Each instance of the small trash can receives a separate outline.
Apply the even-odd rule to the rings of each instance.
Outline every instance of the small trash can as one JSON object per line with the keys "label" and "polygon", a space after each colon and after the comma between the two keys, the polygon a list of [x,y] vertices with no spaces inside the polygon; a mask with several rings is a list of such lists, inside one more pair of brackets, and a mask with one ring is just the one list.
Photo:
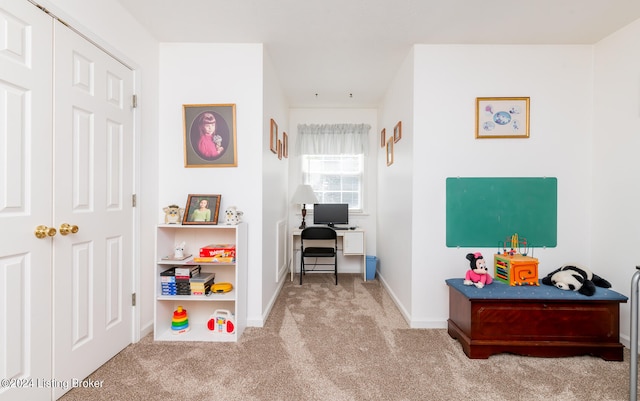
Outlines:
{"label": "small trash can", "polygon": [[372,280],[375,278],[377,266],[378,258],[375,256],[367,255],[366,258],[366,280]]}

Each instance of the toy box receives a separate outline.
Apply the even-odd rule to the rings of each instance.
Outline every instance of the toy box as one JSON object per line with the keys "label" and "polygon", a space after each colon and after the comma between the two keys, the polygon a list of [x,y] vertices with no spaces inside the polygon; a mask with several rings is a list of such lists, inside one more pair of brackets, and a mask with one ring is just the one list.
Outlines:
{"label": "toy box", "polygon": [[495,272],[494,277],[497,280],[512,286],[519,285],[539,285],[538,274],[538,259],[520,254],[495,254],[494,259]]}

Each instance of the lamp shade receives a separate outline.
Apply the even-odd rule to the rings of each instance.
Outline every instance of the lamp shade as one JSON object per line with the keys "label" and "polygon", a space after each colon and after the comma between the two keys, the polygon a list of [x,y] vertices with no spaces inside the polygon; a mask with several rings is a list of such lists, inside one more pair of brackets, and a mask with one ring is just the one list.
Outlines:
{"label": "lamp shade", "polygon": [[318,202],[317,197],[316,197],[312,187],[309,185],[299,185],[296,190],[292,198],[292,204],[314,204]]}

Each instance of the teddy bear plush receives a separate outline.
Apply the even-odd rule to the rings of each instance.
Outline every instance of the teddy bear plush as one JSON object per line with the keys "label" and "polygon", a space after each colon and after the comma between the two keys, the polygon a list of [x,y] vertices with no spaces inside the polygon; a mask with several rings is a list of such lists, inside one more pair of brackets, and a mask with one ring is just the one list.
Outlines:
{"label": "teddy bear plush", "polygon": [[463,282],[464,285],[474,285],[478,288],[482,288],[486,285],[491,284],[493,280],[491,276],[489,275],[485,260],[480,252],[470,253],[466,255],[466,259],[470,261],[470,270],[467,271],[465,278]]}
{"label": "teddy bear plush", "polygon": [[590,296],[595,295],[596,287],[609,288],[612,286],[608,281],[593,273],[587,267],[571,264],[565,264],[549,274],[541,280],[543,284],[557,287],[562,290],[567,290],[576,291],[583,295]]}

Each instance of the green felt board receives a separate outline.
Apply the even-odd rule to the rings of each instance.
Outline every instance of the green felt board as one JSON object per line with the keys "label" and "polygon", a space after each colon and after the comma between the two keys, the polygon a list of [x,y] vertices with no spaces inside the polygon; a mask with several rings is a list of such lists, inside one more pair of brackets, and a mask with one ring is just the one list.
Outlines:
{"label": "green felt board", "polygon": [[510,177],[506,178],[446,178],[446,247],[498,247],[498,243],[517,233],[520,239],[526,238],[528,245],[536,247],[555,247],[557,243],[557,178],[546,178],[529,177],[523,178]]}

